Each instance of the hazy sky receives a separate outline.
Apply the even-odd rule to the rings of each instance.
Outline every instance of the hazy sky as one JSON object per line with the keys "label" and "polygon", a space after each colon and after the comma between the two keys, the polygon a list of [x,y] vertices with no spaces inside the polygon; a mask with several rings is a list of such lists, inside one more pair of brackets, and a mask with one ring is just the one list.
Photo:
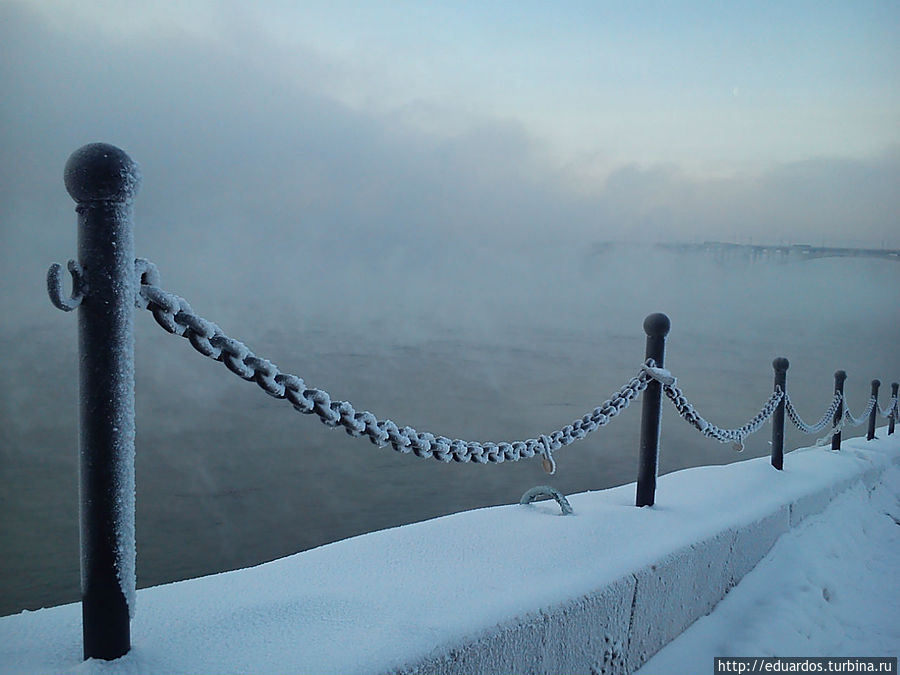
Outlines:
{"label": "hazy sky", "polygon": [[[152,2],[42,0],[0,1],[3,164],[7,215],[27,210],[24,199],[82,143],[100,139],[120,144],[167,186],[166,207],[179,203],[190,213],[209,212],[211,202],[251,211],[264,190],[285,202],[280,210],[345,224],[365,214],[377,223],[448,227],[478,219],[477,230],[569,228],[592,238],[718,239],[900,246],[900,3],[894,2],[399,2]],[[256,185],[249,200],[219,195],[247,182]],[[192,174],[215,163],[215,179],[205,184]]]}
{"label": "hazy sky", "polygon": [[284,75],[287,83],[312,88],[356,109],[416,122],[439,134],[454,134],[489,117],[518,121],[562,161],[598,155],[610,162],[671,162],[702,171],[723,171],[826,156],[867,157],[900,141],[900,5],[893,1],[720,3],[716,2],[319,2],[79,2],[39,0],[31,3],[61,31],[98,31],[108,41],[149,43],[184,38],[235,44],[258,41],[268,48],[245,58]]}

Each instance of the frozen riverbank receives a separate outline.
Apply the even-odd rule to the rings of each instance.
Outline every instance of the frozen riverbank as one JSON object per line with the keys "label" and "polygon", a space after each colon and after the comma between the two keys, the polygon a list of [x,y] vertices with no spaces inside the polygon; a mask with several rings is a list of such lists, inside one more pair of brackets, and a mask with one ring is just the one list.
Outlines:
{"label": "frozen riverbank", "polygon": [[823,513],[811,517],[780,538],[771,551],[709,615],[701,618],[644,665],[637,675],[679,675],[683,673],[711,673],[715,656],[848,657],[897,657],[900,653],[900,586],[895,581],[900,565],[900,468],[894,466],[886,471],[881,482],[870,492],[861,482],[835,499]]}
{"label": "frozen riverbank", "polygon": [[[481,509],[357,537],[253,568],[139,591],[131,653],[113,664],[80,661],[80,606],[76,604],[0,618],[0,673],[296,672],[375,673],[417,669],[447,672],[498,669],[527,672],[572,670],[631,671],[699,616],[703,615],[748,571],[780,536],[825,507],[840,493],[866,495],[900,454],[900,433],[888,438],[882,428],[878,440],[848,439],[838,454],[818,447],[788,454],[783,472],[775,471],[764,458],[722,466],[699,467],[661,477],[654,508],[633,508],[634,485],[571,496],[574,516],[561,516],[555,502]],[[809,551],[812,560],[828,552]]]}

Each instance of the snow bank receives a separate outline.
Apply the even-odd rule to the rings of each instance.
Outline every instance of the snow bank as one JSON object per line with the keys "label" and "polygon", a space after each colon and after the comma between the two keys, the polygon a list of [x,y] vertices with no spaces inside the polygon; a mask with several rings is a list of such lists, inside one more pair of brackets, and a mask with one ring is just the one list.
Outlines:
{"label": "snow bank", "polygon": [[631,672],[710,608],[767,553],[778,537],[853,484],[875,485],[884,469],[900,457],[900,433],[888,438],[882,428],[879,440],[847,439],[841,453],[812,448],[787,454],[783,473],[772,469],[766,457],[728,465],[687,469],[659,478],[656,507],[634,508],[634,484],[569,497],[575,515],[561,516],[555,501],[481,509],[353,538],[252,568],[138,591],[141,607],[132,625],[133,650],[117,662],[80,662],[80,607],[76,604],[0,618],[0,673],[218,673],[564,672]]}
{"label": "snow bank", "polygon": [[711,614],[704,616],[645,663],[637,675],[674,675],[682,673],[711,673],[715,656],[759,657],[764,656],[796,657],[833,656],[896,657],[900,652],[900,625],[897,620],[900,606],[900,584],[894,583],[900,562],[900,467],[894,466],[885,471],[879,484],[871,491],[860,481],[833,500],[824,512],[809,518],[780,538],[767,556],[719,603]]}

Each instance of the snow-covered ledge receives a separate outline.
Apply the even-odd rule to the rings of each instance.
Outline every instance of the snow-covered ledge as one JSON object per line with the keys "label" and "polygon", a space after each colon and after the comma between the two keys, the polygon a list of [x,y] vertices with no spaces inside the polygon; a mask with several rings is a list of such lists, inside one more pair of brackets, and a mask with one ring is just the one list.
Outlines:
{"label": "snow-covered ledge", "polygon": [[861,481],[871,488],[887,465],[900,459],[900,433],[889,437],[880,428],[877,440],[847,439],[839,453],[817,447],[788,454],[783,473],[772,469],[766,457],[728,465],[687,469],[660,478],[655,507],[634,508],[634,484],[569,497],[575,515],[562,516],[555,501],[481,509],[357,537],[252,568],[138,591],[132,652],[113,664],[81,661],[80,607],[76,604],[0,618],[0,673],[216,672],[311,673],[631,672],[713,606],[766,554],[778,537],[806,516],[821,511],[836,494]]}

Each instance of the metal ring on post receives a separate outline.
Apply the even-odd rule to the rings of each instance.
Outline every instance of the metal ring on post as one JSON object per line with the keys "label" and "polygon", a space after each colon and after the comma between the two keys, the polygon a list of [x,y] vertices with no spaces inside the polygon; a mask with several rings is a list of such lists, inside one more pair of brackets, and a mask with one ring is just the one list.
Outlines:
{"label": "metal ring on post", "polygon": [[47,286],[48,294],[53,305],[64,312],[72,311],[81,305],[87,289],[83,270],[80,264],[75,260],[70,259],[67,264],[67,268],[72,278],[72,293],[67,299],[64,295],[62,288],[63,284],[62,280],[63,274],[61,265],[57,263],[51,264],[47,276]]}

